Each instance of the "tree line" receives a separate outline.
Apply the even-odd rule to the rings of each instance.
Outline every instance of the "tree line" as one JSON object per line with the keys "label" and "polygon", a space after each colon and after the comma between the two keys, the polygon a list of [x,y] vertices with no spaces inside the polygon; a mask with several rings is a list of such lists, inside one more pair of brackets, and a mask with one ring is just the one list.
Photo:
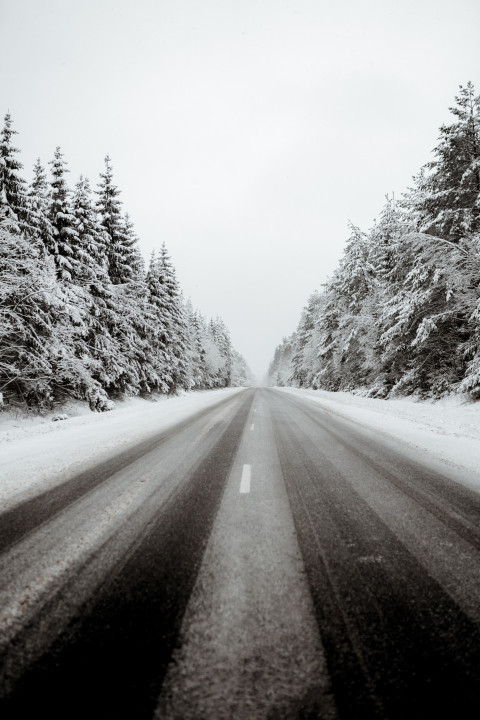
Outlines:
{"label": "tree line", "polygon": [[474,399],[480,398],[480,96],[476,96],[473,83],[461,87],[451,110],[453,117],[451,124],[440,127],[438,144],[433,151],[433,157],[413,179],[413,184],[398,200],[388,196],[378,219],[368,233],[351,224],[349,237],[337,268],[321,289],[311,295],[295,332],[278,346],[269,369],[269,383],[335,391],[360,391],[372,397],[386,397],[416,393],[422,396],[438,397],[452,392],[467,393]]}
{"label": "tree line", "polygon": [[0,139],[0,408],[16,402],[41,411],[70,397],[87,400],[94,411],[113,408],[113,399],[124,394],[174,393],[182,389],[206,389],[246,384],[249,372],[245,361],[232,345],[228,329],[220,318],[208,320],[184,300],[166,246],[152,253],[147,267],[142,257],[132,221],[122,210],[119,190],[114,181],[111,160],[107,155],[97,188],[93,192],[87,177],[81,176],[73,189],[67,183],[68,166],[58,146],[51,161],[49,175],[39,159],[35,164],[30,184],[22,176],[10,113],[6,115]]}

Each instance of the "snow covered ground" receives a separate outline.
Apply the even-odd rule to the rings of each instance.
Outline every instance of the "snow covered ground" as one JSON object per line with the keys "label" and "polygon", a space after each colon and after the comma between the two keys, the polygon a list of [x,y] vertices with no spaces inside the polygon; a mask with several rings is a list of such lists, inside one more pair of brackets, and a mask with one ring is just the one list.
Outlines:
{"label": "snow covered ground", "polygon": [[224,398],[242,390],[242,388],[229,388],[218,390],[201,391],[170,398],[160,397],[157,402],[136,398],[129,398],[118,404],[113,412],[101,413],[91,413],[87,403],[71,402],[60,412],[68,414],[68,419],[53,421],[55,412],[43,418],[38,416],[28,418],[0,412],[0,510],[4,510],[24,496],[31,496],[48,486],[57,484],[131,446],[181,421],[196,412],[213,405]]}
{"label": "snow covered ground", "polygon": [[385,437],[395,439],[405,446],[421,451],[429,457],[455,470],[460,470],[463,474],[458,478],[480,491],[480,402],[471,402],[459,396],[453,396],[434,402],[417,401],[410,399],[394,399],[384,400],[360,397],[346,392],[330,392],[319,390],[308,390],[293,388],[277,388],[284,392],[307,398],[319,404],[326,410],[368,428]]}

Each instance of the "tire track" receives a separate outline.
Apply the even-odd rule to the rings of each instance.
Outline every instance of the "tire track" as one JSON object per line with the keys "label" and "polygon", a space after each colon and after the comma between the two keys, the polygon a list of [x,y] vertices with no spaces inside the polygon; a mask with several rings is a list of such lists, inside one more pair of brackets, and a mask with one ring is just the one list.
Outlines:
{"label": "tire track", "polygon": [[61,484],[20,503],[0,515],[0,554],[41,525],[108,480],[113,476],[138,460],[146,454],[158,449],[169,440],[177,438],[179,433],[190,428],[197,423],[207,422],[220,408],[230,403],[235,402],[235,398],[225,398],[213,407],[201,410],[173,427],[163,431],[99,464],[73,477]]}
{"label": "tire track", "polygon": [[[333,431],[330,425],[325,435],[317,430],[317,443],[310,438],[312,419],[300,408],[284,402],[277,394],[274,400],[277,446],[322,637],[336,702],[341,718],[356,720],[420,718],[441,716],[460,717],[464,720],[477,717],[480,695],[480,630],[430,575],[322,452],[321,447]],[[365,473],[370,472],[370,458],[355,453],[352,459],[356,467],[361,463]],[[425,512],[425,524],[430,521]]]}
{"label": "tire track", "polygon": [[147,718],[152,716],[167,665],[176,642],[181,622],[202,558],[230,469],[235,457],[252,400],[252,393],[243,397],[238,409],[209,453],[185,479],[153,519],[144,536],[121,566],[116,568],[93,597],[88,600],[49,649],[18,681],[13,692],[2,701],[2,718],[17,718],[41,715],[51,718]]}
{"label": "tire track", "polygon": [[287,396],[286,401],[315,424],[321,431],[326,433],[342,445],[344,449],[356,457],[360,463],[368,462],[369,466],[382,476],[386,480],[423,507],[474,547],[480,550],[480,495],[469,488],[454,482],[422,465],[406,458],[400,452],[386,451],[382,449],[381,440],[376,444],[368,440],[352,427],[348,429],[348,437],[337,429],[334,422],[328,422],[321,414],[321,410],[316,411]]}

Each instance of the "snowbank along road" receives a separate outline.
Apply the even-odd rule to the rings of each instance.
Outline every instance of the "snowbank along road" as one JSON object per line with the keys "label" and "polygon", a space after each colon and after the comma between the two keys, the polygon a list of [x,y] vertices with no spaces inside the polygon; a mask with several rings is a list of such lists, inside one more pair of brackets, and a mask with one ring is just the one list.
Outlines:
{"label": "snowbank along road", "polygon": [[106,460],[8,505],[0,517],[1,718],[109,718],[197,720],[303,718],[375,720],[437,717],[478,718],[480,691],[480,496],[447,467],[432,466],[421,454],[405,453],[401,446],[304,398],[274,390],[247,389],[227,396]]}

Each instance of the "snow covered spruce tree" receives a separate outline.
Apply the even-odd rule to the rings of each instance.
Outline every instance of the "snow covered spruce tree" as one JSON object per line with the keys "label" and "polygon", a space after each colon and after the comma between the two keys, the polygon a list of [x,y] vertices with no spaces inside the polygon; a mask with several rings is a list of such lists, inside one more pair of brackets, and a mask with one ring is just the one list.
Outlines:
{"label": "snow covered spruce tree", "polygon": [[283,338],[282,342],[276,349],[268,370],[268,381],[269,385],[281,387],[288,386],[292,383],[293,367],[292,363],[296,336],[295,332],[291,337]]}
{"label": "snow covered spruce tree", "polygon": [[163,242],[158,259],[158,278],[164,294],[164,316],[163,333],[166,344],[169,367],[170,382],[169,391],[173,391],[179,388],[184,388],[189,386],[187,374],[186,354],[187,332],[186,318],[181,295],[175,272],[165,244]]}
{"label": "snow covered spruce tree", "polygon": [[387,349],[383,335],[389,324],[389,305],[399,293],[405,277],[402,267],[402,260],[405,256],[406,245],[403,238],[414,230],[414,225],[410,216],[394,198],[387,196],[385,204],[381,210],[378,219],[367,235],[368,251],[368,261],[370,269],[370,287],[362,305],[360,317],[363,324],[365,340],[363,350],[364,357],[362,374],[357,385],[369,390],[368,394],[380,397],[387,395],[399,379],[398,369],[401,362],[401,349],[392,356]]}
{"label": "snow covered spruce tree", "polygon": [[122,218],[120,226],[123,234],[124,247],[126,248],[126,256],[128,259],[128,263],[131,269],[131,279],[144,278],[145,272],[145,263],[139,249],[139,239],[135,231],[134,224],[132,221],[128,212],[126,212]]}
{"label": "snow covered spruce tree", "polygon": [[[38,162],[35,176],[32,196],[40,213],[38,231],[43,243],[54,262],[62,303],[58,308],[60,316],[54,323],[63,329],[62,341],[50,346],[50,359],[55,388],[53,398],[59,401],[68,396],[89,400],[91,407],[107,408],[109,404],[107,396],[99,380],[91,373],[95,365],[92,359],[88,339],[90,295],[87,280],[91,275],[94,262],[90,254],[91,247],[85,244],[85,237],[79,235],[79,224],[73,208],[71,191],[66,182],[67,167],[61,149],[57,147],[51,165],[51,188],[47,197],[45,190],[43,175]],[[48,197],[48,220],[42,217],[43,204]]]}
{"label": "snow covered spruce tree", "polygon": [[23,402],[29,406],[40,410],[50,407],[59,392],[83,397],[90,382],[90,377],[75,354],[75,343],[69,315],[65,310],[69,303],[69,299],[58,282],[53,258],[43,253],[39,244],[12,230],[3,210],[3,219],[0,223],[0,391],[4,397]]}
{"label": "snow covered spruce tree", "polygon": [[478,245],[480,226],[480,98],[475,96],[473,84],[468,83],[466,87],[461,87],[452,111],[456,122],[440,127],[440,143],[434,150],[435,159],[425,166],[415,180],[415,186],[405,196],[402,204],[410,220],[410,232],[405,232],[397,243],[397,265],[390,299],[385,304],[382,319],[382,363],[390,376],[392,392],[407,392],[418,391],[437,396],[455,389],[468,390],[473,396],[479,393],[477,328],[476,312],[479,287],[478,275],[479,265]]}
{"label": "snow covered spruce tree", "polygon": [[384,305],[380,320],[382,331],[380,364],[385,381],[385,389],[392,394],[418,392],[436,396],[457,388],[465,374],[465,345],[470,334],[469,319],[475,305],[475,286],[479,283],[471,275],[474,285],[469,285],[466,269],[464,240],[458,244],[442,243],[435,236],[419,233],[412,233],[401,238],[401,250],[398,254],[397,273],[402,277],[394,292]]}
{"label": "snow covered spruce tree", "polygon": [[15,229],[23,231],[29,228],[29,218],[27,196],[27,183],[18,172],[24,167],[16,157],[19,151],[12,143],[12,137],[18,132],[12,129],[12,119],[8,112],[4,119],[4,124],[0,138],[0,207],[3,211],[3,218],[10,221],[10,231]]}
{"label": "snow covered spruce tree", "polygon": [[90,280],[92,276],[92,270],[102,268],[106,273],[107,267],[105,232],[99,221],[93,204],[89,180],[81,175],[75,186],[72,201],[72,208],[73,224],[75,231],[74,253],[81,269],[80,275]]}
{"label": "snow covered spruce tree", "polygon": [[49,218],[54,231],[53,247],[48,249],[54,257],[58,278],[63,281],[71,281],[78,272],[78,261],[75,256],[74,245],[78,245],[77,234],[74,224],[74,218],[71,211],[70,196],[70,191],[66,182],[65,174],[69,172],[61,149],[57,147],[52,161],[50,161],[52,177],[51,185]]}
{"label": "snow covered spruce tree", "polygon": [[48,354],[48,345],[52,337],[52,330],[49,314],[49,300],[55,292],[55,278],[40,260],[38,248],[30,246],[27,240],[19,234],[15,219],[3,206],[0,210],[0,391],[2,400],[15,397],[33,404],[41,404],[49,395],[50,368]]}
{"label": "snow covered spruce tree", "polygon": [[253,382],[253,375],[245,359],[238,351],[233,348],[233,358],[230,381],[232,387],[239,387],[249,385]]}
{"label": "snow covered spruce tree", "polygon": [[321,371],[326,377],[330,376],[333,387],[351,388],[363,384],[365,377],[366,350],[370,340],[369,334],[372,327],[371,309],[368,300],[373,290],[373,269],[370,262],[368,237],[358,228],[352,225],[350,236],[338,268],[329,284],[327,295],[328,299],[323,308],[324,323],[319,328],[323,334],[321,338],[323,366]]}
{"label": "snow covered spruce tree", "polygon": [[[51,183],[39,159],[35,164],[29,188],[19,172],[22,167],[12,143],[11,117],[7,114],[1,140],[0,178],[0,406],[5,398],[42,410],[71,397],[88,400],[92,409],[105,410],[112,407],[111,398],[119,395],[156,392],[171,393],[183,388],[216,387],[244,381],[246,364],[231,346],[228,332],[221,321],[215,321],[215,340],[209,332],[206,321],[196,311],[186,312],[174,269],[165,246],[154,256],[146,274],[133,224],[128,213],[122,214],[118,188],[114,184],[111,164],[107,155],[99,187],[97,203],[93,204],[88,180],[81,176],[72,193],[66,181],[67,167],[60,149],[56,149],[51,165]],[[209,341],[218,361],[214,370],[207,360]]]}
{"label": "snow covered spruce tree", "polygon": [[[294,347],[291,382],[301,386],[317,387],[329,390],[355,390],[382,397],[415,392],[424,395],[437,396],[453,391],[469,392],[472,397],[480,397],[480,102],[472,86],[469,82],[460,92],[452,111],[456,121],[440,129],[440,143],[434,150],[435,159],[422,168],[412,189],[405,194],[399,203],[389,198],[373,228],[366,234],[354,227],[338,267],[317,298],[310,300],[294,336],[288,340]],[[285,342],[278,349],[279,356],[283,357]]]}
{"label": "snow covered spruce tree", "polygon": [[371,302],[375,283],[370,258],[369,237],[351,224],[351,233],[339,265],[320,293],[315,293],[310,297],[294,337],[288,341],[292,343],[293,354],[291,360],[292,371],[291,380],[300,387],[320,387],[330,390],[346,389],[363,384],[370,370],[368,352],[373,340],[371,336],[374,325],[373,309]]}
{"label": "snow covered spruce tree", "polygon": [[470,239],[463,242],[462,254],[463,270],[467,278],[465,285],[465,297],[469,300],[468,305],[461,314],[468,319],[468,326],[469,332],[460,348],[466,366],[463,378],[459,386],[459,390],[467,393],[476,400],[480,399],[480,267],[480,234],[476,235]]}
{"label": "snow covered spruce tree", "polygon": [[474,85],[470,81],[465,87],[460,86],[459,94],[455,99],[456,105],[450,109],[457,120],[450,125],[443,125],[440,129],[439,145],[433,150],[435,158],[424,167],[416,179],[416,185],[410,194],[409,203],[419,231],[456,242],[480,231],[480,96],[475,96]]}
{"label": "snow covered spruce tree", "polygon": [[169,260],[165,245],[163,245],[160,254],[152,253],[146,279],[148,291],[148,302],[152,310],[152,317],[151,346],[154,352],[158,377],[158,389],[163,392],[172,392],[182,387],[187,387],[186,340],[187,331],[185,318],[178,288],[173,268]]}
{"label": "snow covered spruce tree", "polygon": [[114,339],[115,331],[120,319],[107,269],[106,242],[103,228],[100,224],[93,204],[90,184],[87,178],[80,176],[74,191],[72,201],[72,212],[76,234],[74,254],[77,261],[75,283],[83,293],[84,313],[84,328],[80,353],[95,383],[88,389],[86,396],[92,409],[101,410],[112,408],[112,404],[108,398],[106,391],[111,386],[116,361],[120,354],[119,343]]}
{"label": "snow covered spruce tree", "polygon": [[[212,319],[208,325],[208,332],[207,347],[210,343],[210,359],[212,363],[212,370],[215,363],[218,369],[212,374],[211,369],[209,372],[211,381],[215,387],[223,387],[236,386],[246,384],[252,382],[252,374],[243,356],[235,350],[232,343],[229,331],[225,323],[218,315],[215,319]],[[208,350],[206,356],[208,362]]]}
{"label": "snow covered spruce tree", "polygon": [[50,219],[50,187],[47,178],[46,171],[38,157],[33,169],[33,178],[28,190],[28,203],[30,211],[30,225],[33,236],[40,241],[45,251],[54,256],[55,240],[55,230]]}
{"label": "snow covered spruce tree", "polygon": [[19,151],[12,144],[12,137],[15,133],[11,126],[11,117],[7,113],[1,137],[0,154],[0,403],[12,397],[40,407],[50,398],[51,367],[49,361],[49,345],[53,340],[53,328],[51,310],[57,299],[55,278],[51,266],[41,260],[41,244],[33,237],[26,238],[25,231],[29,229],[28,218],[26,183],[19,173],[23,166],[15,157]]}
{"label": "snow covered spruce tree", "polygon": [[213,376],[211,376],[214,386],[219,387],[228,387],[231,382],[231,374],[233,359],[233,350],[229,333],[222,319],[218,317],[214,319],[211,319],[208,328],[208,332],[211,344],[210,353],[210,361],[214,369]]}
{"label": "snow covered spruce tree", "polygon": [[185,304],[184,310],[186,319],[186,328],[187,332],[186,341],[186,355],[187,373],[189,388],[196,389],[203,389],[207,387],[206,371],[206,364],[205,357],[206,353],[204,342],[207,332],[205,320],[197,310],[195,310],[190,299]]}
{"label": "snow covered spruce tree", "polygon": [[[283,369],[279,377],[283,380],[283,384],[292,383],[301,387],[317,387],[317,374],[327,369],[327,362],[320,362],[321,351],[328,352],[334,348],[333,338],[328,339],[329,335],[328,326],[333,322],[330,328],[330,333],[338,326],[338,320],[334,314],[327,313],[323,314],[320,310],[320,305],[324,305],[328,294],[315,292],[310,297],[306,306],[303,311],[296,331],[279,346],[280,353],[279,364]],[[290,369],[289,379],[287,371],[288,365]],[[327,321],[321,325],[320,319]],[[323,383],[329,382],[325,377]]]}
{"label": "snow covered spruce tree", "polygon": [[148,320],[145,309],[147,291],[144,278],[143,268],[132,223],[122,215],[120,193],[113,181],[113,171],[108,154],[105,158],[105,172],[100,174],[100,182],[98,186],[96,208],[99,216],[107,271],[111,288],[113,304],[116,310],[115,321],[108,329],[117,347],[117,353],[108,361],[107,387],[110,394],[123,393],[149,392],[157,374],[152,369],[149,356],[147,333]]}
{"label": "snow covered spruce tree", "polygon": [[26,182],[18,172],[24,166],[14,157],[18,150],[12,147],[11,138],[15,132],[11,127],[11,118],[7,114],[2,136],[0,171],[1,190],[0,195],[0,391],[3,400],[13,399],[37,408],[48,407],[52,398],[54,374],[51,359],[51,347],[57,345],[65,330],[65,325],[61,311],[63,304],[62,294],[57,282],[53,263],[45,253],[43,245],[30,222],[29,201]]}
{"label": "snow covered spruce tree", "polygon": [[96,206],[106,238],[106,251],[108,263],[108,271],[112,283],[116,285],[126,283],[137,276],[141,268],[140,255],[137,248],[137,239],[133,231],[133,226],[128,217],[123,217],[121,207],[122,203],[119,198],[120,191],[113,181],[113,171],[110,158],[107,154],[105,158],[105,171],[100,174],[100,181],[97,192],[98,197]]}

